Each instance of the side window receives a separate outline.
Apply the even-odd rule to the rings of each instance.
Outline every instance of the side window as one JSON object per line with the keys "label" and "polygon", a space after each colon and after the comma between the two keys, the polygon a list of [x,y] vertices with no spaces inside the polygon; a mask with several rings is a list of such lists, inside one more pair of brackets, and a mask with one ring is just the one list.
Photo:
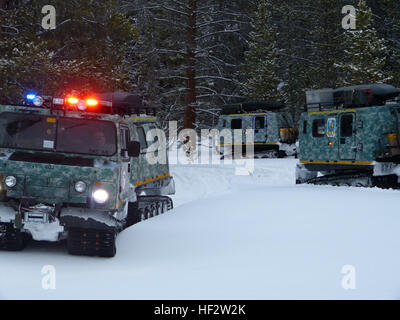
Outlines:
{"label": "side window", "polygon": [[130,140],[130,136],[129,129],[130,128],[123,126],[120,127],[121,146],[121,153],[122,157],[128,158],[127,147]]}
{"label": "side window", "polygon": [[256,117],[255,120],[255,129],[264,129],[265,127],[265,117]]}
{"label": "side window", "polygon": [[147,146],[146,135],[143,127],[137,127],[138,137],[139,135],[139,140],[141,148],[141,150],[143,150],[147,149],[148,145]]}
{"label": "side window", "polygon": [[123,129],[120,129],[121,143],[121,149],[126,149],[127,144],[125,132],[127,130]]}
{"label": "side window", "polygon": [[326,131],[324,130],[326,129],[325,126],[326,122],[325,119],[317,119],[313,121],[312,128],[312,133],[313,137],[322,137],[324,136]]}
{"label": "side window", "polygon": [[303,134],[306,134],[307,132],[307,120],[304,120],[303,123]]}
{"label": "side window", "polygon": [[127,149],[128,141],[129,143],[130,139],[129,129],[125,127],[121,127],[120,131],[121,139],[121,149]]}
{"label": "side window", "polygon": [[231,129],[242,129],[242,119],[232,119],[231,124]]}
{"label": "side window", "polygon": [[343,115],[341,118],[341,122],[340,126],[341,126],[340,130],[341,134],[341,137],[351,137],[353,134],[353,115],[349,114],[350,115]]}
{"label": "side window", "polygon": [[125,135],[126,147],[128,144],[131,140],[130,132],[128,128],[125,130]]}
{"label": "side window", "polygon": [[[153,136],[155,135],[151,134],[152,140],[152,142],[157,142],[159,138],[157,135]],[[149,131],[155,130],[157,128],[154,126],[150,126],[148,130]]]}

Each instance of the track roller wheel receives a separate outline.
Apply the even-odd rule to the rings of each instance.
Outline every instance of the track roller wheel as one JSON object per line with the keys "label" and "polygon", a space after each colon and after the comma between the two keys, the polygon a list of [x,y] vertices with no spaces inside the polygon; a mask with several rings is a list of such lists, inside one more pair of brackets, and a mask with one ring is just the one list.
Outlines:
{"label": "track roller wheel", "polygon": [[139,208],[140,220],[141,221],[143,221],[147,219],[146,214],[146,210],[142,208],[140,210]]}
{"label": "track roller wheel", "polygon": [[162,204],[162,213],[164,213],[168,211],[168,201],[165,200],[161,202]]}
{"label": "track roller wheel", "polygon": [[156,204],[156,214],[157,216],[162,214],[163,212],[163,203],[162,201],[158,201]]}

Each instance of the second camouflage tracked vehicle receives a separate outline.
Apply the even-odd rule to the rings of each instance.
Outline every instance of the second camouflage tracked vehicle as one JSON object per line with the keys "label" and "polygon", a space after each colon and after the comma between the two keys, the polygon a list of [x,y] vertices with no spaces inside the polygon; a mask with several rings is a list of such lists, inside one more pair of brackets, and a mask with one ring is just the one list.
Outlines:
{"label": "second camouflage tracked vehicle", "polygon": [[[71,95],[62,98],[40,97],[33,94],[27,96],[30,102],[23,106],[0,105],[0,250],[21,250],[29,237],[39,241],[58,241],[66,238],[69,253],[73,254],[112,257],[116,252],[115,240],[118,233],[133,224],[172,209],[172,200],[167,196],[175,192],[174,181],[170,175],[168,163],[149,164],[147,148],[153,141],[146,139],[152,136],[151,130],[157,128],[154,109],[143,107],[140,97],[120,92],[82,97]],[[166,152],[162,145],[158,152]]]}
{"label": "second camouflage tracked vehicle", "polygon": [[[220,146],[219,149],[222,156],[231,155],[234,151],[233,145],[242,144],[244,153],[246,144],[254,144],[254,156],[257,158],[275,158],[289,156],[296,156],[297,152],[296,144],[297,135],[292,118],[290,113],[285,111],[286,106],[280,102],[260,101],[257,102],[249,102],[227,105],[223,106],[221,114],[219,118],[218,127],[219,131],[227,129],[232,131],[237,130],[242,131],[240,142],[234,140],[226,142],[221,136]],[[250,129],[254,130],[254,141],[247,142],[246,136]]]}
{"label": "second camouflage tracked vehicle", "polygon": [[332,89],[326,89],[307,92],[307,111],[301,115],[299,133],[300,163],[297,167],[296,174],[296,183],[326,184],[338,186],[357,186],[389,188],[399,188],[400,166],[400,104],[394,99],[400,94],[400,90],[390,85],[375,84]]}

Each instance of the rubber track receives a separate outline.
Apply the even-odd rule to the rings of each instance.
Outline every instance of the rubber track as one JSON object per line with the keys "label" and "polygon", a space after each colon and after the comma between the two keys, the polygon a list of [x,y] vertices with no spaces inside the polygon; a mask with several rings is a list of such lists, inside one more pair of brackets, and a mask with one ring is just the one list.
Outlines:
{"label": "rubber track", "polygon": [[[172,199],[166,196],[144,196],[142,197],[138,197],[139,209],[139,216],[140,220],[146,220],[150,218],[166,212],[173,209],[173,204]],[[161,204],[167,205],[163,208],[156,207]]]}
{"label": "rubber track", "polygon": [[[373,176],[372,172],[360,173],[356,173],[344,173],[336,174],[313,178],[305,181],[304,183],[309,184],[322,185],[345,186],[370,187],[378,187],[384,189],[391,188],[395,189],[399,189],[400,187],[397,181],[397,176],[395,181],[392,176],[385,176],[377,177]],[[358,180],[366,180],[366,183],[363,183]]]}
{"label": "rubber track", "polygon": [[[20,230],[15,229],[12,223],[0,223],[0,227],[3,232],[0,232],[0,250],[13,251],[18,251],[22,250],[25,246],[26,242],[25,239],[24,234],[19,231]],[[5,227],[5,231],[3,230]]]}

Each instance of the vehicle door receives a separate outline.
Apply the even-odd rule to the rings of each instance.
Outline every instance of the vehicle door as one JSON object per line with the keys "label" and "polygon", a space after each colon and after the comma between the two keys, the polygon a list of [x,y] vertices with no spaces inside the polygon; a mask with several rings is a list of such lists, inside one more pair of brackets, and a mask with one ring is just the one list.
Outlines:
{"label": "vehicle door", "polygon": [[342,160],[356,160],[356,136],[355,132],[356,118],[355,113],[344,113],[339,116],[339,124],[340,128],[339,133],[339,158]]}
{"label": "vehicle door", "polygon": [[261,143],[266,142],[267,138],[267,120],[265,115],[254,116],[254,139],[255,143]]}
{"label": "vehicle door", "polygon": [[127,198],[129,191],[129,185],[130,181],[129,177],[131,170],[130,156],[129,158],[127,147],[130,140],[130,134],[129,127],[123,124],[120,124],[120,155],[121,159],[120,174],[120,188],[119,192],[120,196],[120,200],[123,200]]}

